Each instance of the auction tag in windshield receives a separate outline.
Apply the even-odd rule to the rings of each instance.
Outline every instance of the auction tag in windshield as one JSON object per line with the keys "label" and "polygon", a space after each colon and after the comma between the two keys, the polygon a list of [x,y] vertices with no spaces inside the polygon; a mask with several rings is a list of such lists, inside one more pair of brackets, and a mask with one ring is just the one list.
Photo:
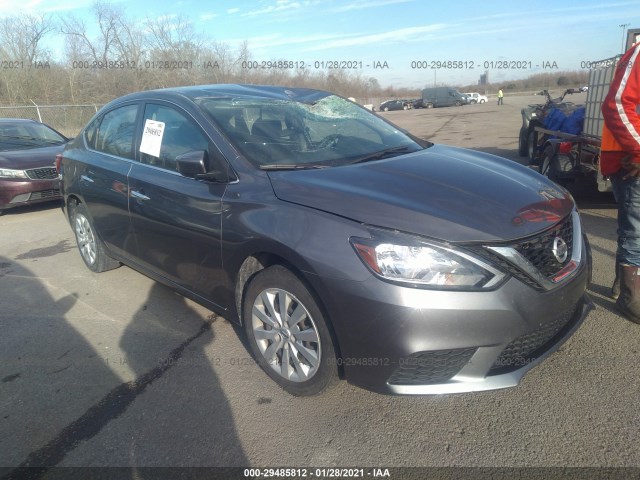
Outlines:
{"label": "auction tag in windshield", "polygon": [[160,122],[147,119],[144,126],[141,144],[140,145],[140,152],[159,158],[160,152],[165,125],[165,122]]}

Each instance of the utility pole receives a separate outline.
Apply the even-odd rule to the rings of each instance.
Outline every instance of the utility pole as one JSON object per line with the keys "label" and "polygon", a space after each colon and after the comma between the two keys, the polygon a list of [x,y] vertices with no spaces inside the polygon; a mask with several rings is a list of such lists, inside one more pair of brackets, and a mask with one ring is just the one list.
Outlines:
{"label": "utility pole", "polygon": [[618,26],[622,28],[622,53],[625,53],[625,46],[626,26],[627,28],[630,24],[629,23],[625,24],[621,24]]}

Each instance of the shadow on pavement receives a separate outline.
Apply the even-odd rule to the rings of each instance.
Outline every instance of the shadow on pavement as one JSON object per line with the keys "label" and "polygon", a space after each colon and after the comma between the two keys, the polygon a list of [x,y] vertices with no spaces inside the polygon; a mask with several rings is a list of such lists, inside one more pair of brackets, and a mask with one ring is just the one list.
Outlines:
{"label": "shadow on pavement", "polygon": [[31,478],[43,478],[56,466],[135,467],[126,471],[136,478],[152,478],[153,471],[135,468],[145,466],[245,466],[247,461],[236,433],[231,409],[211,364],[202,350],[214,338],[211,326],[212,316],[207,319],[187,305],[185,299],[159,284],[154,284],[147,299],[126,328],[120,342],[123,353],[121,362],[134,372],[136,378],[127,382],[111,366],[112,358],[103,358],[73,324],[87,308],[74,295],[53,287],[13,260],[0,256],[0,303],[3,307],[0,319],[0,418],[0,477],[10,478],[26,474]]}

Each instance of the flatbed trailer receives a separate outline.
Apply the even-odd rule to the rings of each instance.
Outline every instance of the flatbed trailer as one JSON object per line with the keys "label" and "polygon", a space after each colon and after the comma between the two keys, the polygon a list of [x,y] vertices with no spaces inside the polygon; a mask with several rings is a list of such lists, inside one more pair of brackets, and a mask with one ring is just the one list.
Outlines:
{"label": "flatbed trailer", "polygon": [[[580,107],[567,102],[563,102],[564,96],[553,102],[549,96],[546,105],[532,105],[522,110],[523,124],[520,131],[519,142],[519,153],[523,156],[529,156],[530,166],[558,183],[567,183],[581,179],[594,180],[600,192],[611,191],[610,181],[602,176],[599,167],[601,136],[604,123],[601,111],[602,103],[608,92],[616,67],[621,55],[595,62],[589,62],[590,71],[582,132],[578,135],[544,128],[544,118],[551,108],[558,108],[568,113]],[[640,29],[628,29],[626,49],[630,48],[640,35]]]}
{"label": "flatbed trailer", "polygon": [[[531,166],[547,177],[559,184],[565,184],[572,181],[594,177],[598,180],[598,191],[609,191],[605,179],[598,179],[599,173],[599,156],[601,144],[601,137],[583,133],[577,135],[555,130],[550,130],[540,126],[534,126],[532,140],[534,145],[542,145],[534,150],[534,156],[531,160]],[[600,181],[604,182],[601,187]]]}

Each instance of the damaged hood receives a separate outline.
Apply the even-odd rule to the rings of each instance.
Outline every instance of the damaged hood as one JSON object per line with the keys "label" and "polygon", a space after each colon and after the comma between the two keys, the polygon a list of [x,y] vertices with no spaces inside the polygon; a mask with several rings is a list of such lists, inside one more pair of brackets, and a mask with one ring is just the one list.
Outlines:
{"label": "damaged hood", "polygon": [[268,173],[276,196],[281,200],[328,212],[368,225],[406,232],[450,242],[494,242],[509,241],[534,234],[553,225],[568,215],[575,205],[568,192],[542,176],[523,166],[509,160],[476,151],[436,145],[422,151],[388,159],[319,170],[273,171]]}

